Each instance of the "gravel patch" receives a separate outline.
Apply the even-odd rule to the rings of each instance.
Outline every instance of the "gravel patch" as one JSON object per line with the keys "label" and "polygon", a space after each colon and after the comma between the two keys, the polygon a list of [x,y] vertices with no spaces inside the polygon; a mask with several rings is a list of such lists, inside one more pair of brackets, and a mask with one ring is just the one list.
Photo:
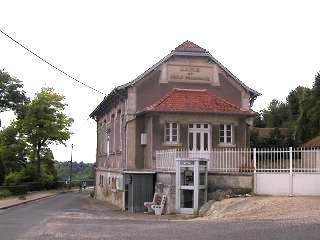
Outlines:
{"label": "gravel patch", "polygon": [[213,203],[205,215],[202,219],[232,219],[255,220],[275,220],[298,219],[308,219],[311,221],[320,221],[320,197],[271,197],[253,196],[255,197],[239,198],[234,198],[226,199]]}

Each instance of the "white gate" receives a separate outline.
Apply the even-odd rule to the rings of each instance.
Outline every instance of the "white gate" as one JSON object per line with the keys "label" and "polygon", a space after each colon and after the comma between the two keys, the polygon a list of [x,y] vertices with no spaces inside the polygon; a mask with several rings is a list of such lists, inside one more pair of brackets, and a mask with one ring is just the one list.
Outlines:
{"label": "white gate", "polygon": [[254,191],[256,194],[267,195],[285,195],[289,196],[308,195],[320,195],[320,149],[301,149],[303,148],[296,149],[290,148],[288,149],[278,149],[264,150],[262,149],[258,150],[254,149],[253,159],[255,167],[254,176]]}

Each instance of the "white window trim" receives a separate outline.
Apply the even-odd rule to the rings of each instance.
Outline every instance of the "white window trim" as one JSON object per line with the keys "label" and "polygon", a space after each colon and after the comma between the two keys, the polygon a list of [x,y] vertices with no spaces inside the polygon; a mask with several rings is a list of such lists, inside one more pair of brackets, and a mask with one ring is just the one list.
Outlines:
{"label": "white window trim", "polygon": [[[166,122],[164,126],[164,143],[167,144],[179,144],[180,140],[179,134],[180,132],[180,128],[179,123],[175,122]],[[172,124],[175,124],[173,123],[177,124],[177,141],[172,141],[172,135],[173,137],[172,133],[173,127],[172,129]],[[167,129],[166,125],[169,124],[169,139],[171,140],[167,141],[166,139],[167,135],[166,134],[166,129]]]}
{"label": "white window trim", "polygon": [[[230,123],[224,124],[221,123],[219,126],[219,144],[222,145],[232,145],[234,144],[234,140],[233,133],[234,129],[233,124]],[[227,126],[230,125],[231,127],[231,142],[227,142]],[[220,133],[222,132],[220,128],[221,125],[225,126],[224,127],[223,131],[223,135],[224,141],[222,142],[220,141],[221,139]]]}

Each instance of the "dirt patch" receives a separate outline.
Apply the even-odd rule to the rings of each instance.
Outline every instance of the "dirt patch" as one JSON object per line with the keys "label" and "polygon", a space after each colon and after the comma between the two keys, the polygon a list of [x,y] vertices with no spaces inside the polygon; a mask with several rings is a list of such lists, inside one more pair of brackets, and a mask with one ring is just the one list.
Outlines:
{"label": "dirt patch", "polygon": [[272,220],[295,219],[315,219],[320,220],[320,197],[256,197],[226,199],[221,201],[215,202],[211,205],[208,211],[202,219],[233,219]]}

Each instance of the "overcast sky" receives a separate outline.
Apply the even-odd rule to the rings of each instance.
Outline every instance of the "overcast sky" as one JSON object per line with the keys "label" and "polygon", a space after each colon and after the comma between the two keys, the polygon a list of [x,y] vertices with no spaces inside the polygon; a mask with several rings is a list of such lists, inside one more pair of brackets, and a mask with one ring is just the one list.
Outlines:
{"label": "overcast sky", "polygon": [[[167,54],[185,40],[190,40],[206,49],[245,84],[263,94],[256,101],[253,108],[256,112],[267,107],[268,103],[274,98],[284,101],[289,91],[300,85],[311,87],[316,73],[320,70],[320,22],[319,17],[320,1],[238,1],[172,1],[78,1],[57,1],[27,1],[1,0],[0,29],[66,72],[103,92],[108,93],[115,87],[132,80]],[[88,116],[100,102],[103,96],[78,84],[50,67],[33,56],[6,37],[0,34],[0,67],[13,76],[23,81],[25,90],[30,98],[43,87],[52,87],[61,94],[65,95],[68,106],[66,113],[75,119],[72,129],[74,135],[67,143],[67,147],[57,145],[53,149],[56,160],[63,161],[70,160],[70,143],[74,144],[73,160],[77,161],[94,162],[96,146],[96,124]],[[7,127],[12,116],[7,113],[0,116]]]}

